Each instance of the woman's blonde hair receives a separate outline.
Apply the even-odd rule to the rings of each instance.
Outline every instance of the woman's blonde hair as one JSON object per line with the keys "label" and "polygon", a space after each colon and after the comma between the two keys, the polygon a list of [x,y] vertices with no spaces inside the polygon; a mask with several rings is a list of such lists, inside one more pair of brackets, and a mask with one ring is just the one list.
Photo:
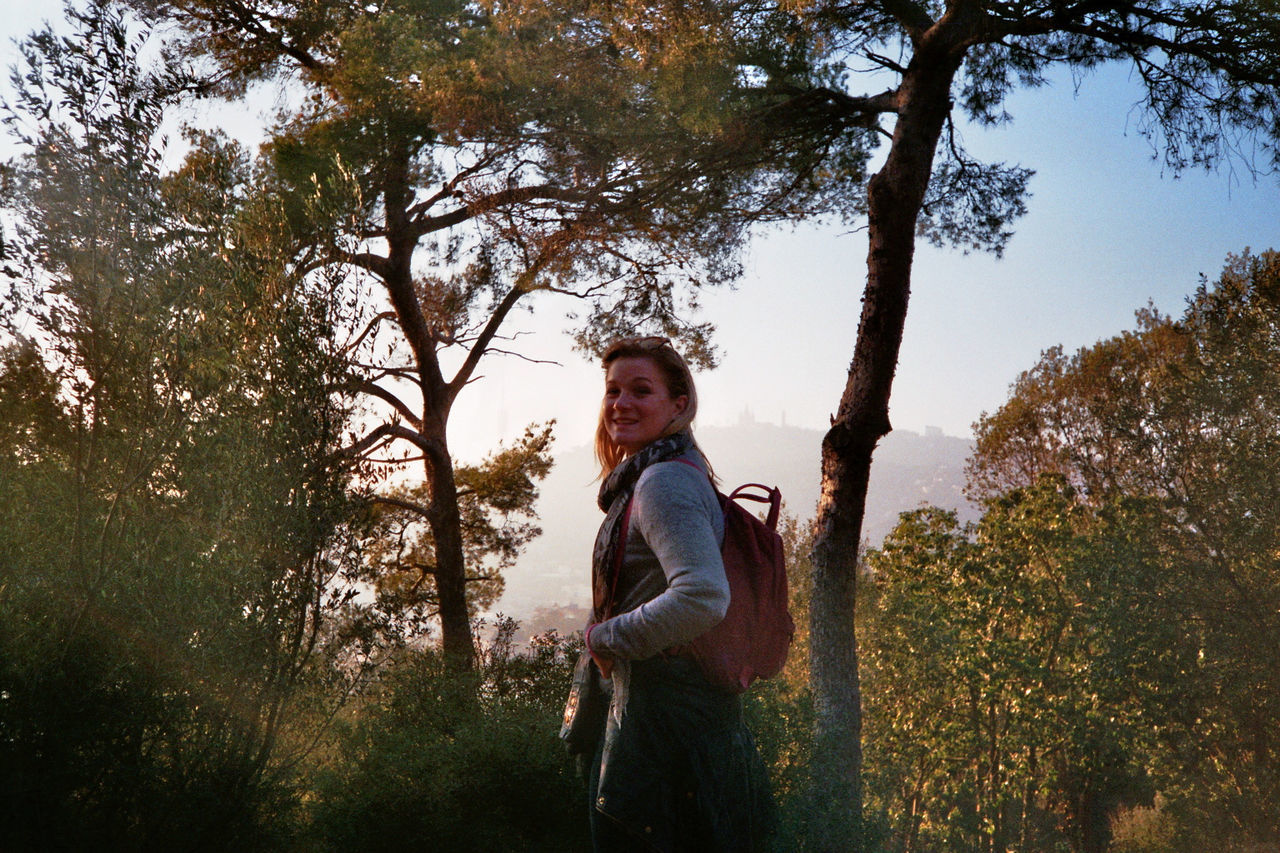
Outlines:
{"label": "woman's blonde hair", "polygon": [[[662,438],[690,428],[697,412],[698,404],[696,389],[691,371],[687,363],[666,337],[634,337],[617,340],[606,349],[602,357],[602,365],[606,372],[613,362],[623,358],[648,358],[657,368],[672,399],[684,396],[688,399],[683,411],[676,416],[663,432]],[[609,435],[605,420],[605,410],[602,404],[599,414],[595,438],[595,455],[601,467],[601,478],[607,477],[627,454]]]}

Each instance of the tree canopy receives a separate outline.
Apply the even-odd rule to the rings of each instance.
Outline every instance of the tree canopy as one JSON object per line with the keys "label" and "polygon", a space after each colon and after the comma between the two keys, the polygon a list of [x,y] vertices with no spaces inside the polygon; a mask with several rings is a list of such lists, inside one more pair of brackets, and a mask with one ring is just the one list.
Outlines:
{"label": "tree canopy", "polygon": [[[733,277],[744,225],[755,214],[781,216],[771,194],[743,181],[745,165],[812,157],[803,146],[792,151],[769,136],[707,134],[680,93],[701,72],[652,66],[582,11],[535,4],[410,3],[354,4],[336,2],[259,5],[230,0],[166,3],[137,1],[130,5],[149,19],[171,23],[179,35],[171,50],[201,72],[202,91],[236,97],[265,82],[284,82],[290,94],[263,149],[261,189],[283,215],[282,239],[292,270],[330,275],[335,299],[354,308],[344,332],[356,388],[368,402],[373,425],[350,445],[347,458],[371,471],[410,461],[422,464],[422,490],[375,498],[418,516],[429,531],[431,562],[419,562],[432,589],[449,658],[465,668],[473,652],[466,591],[479,577],[469,570],[458,478],[448,441],[449,412],[485,357],[505,351],[504,325],[513,309],[537,291],[575,295],[586,302],[578,339],[586,347],[642,327],[679,338],[694,362],[713,363],[708,326],[686,320],[690,292]],[[749,216],[739,205],[754,200]]]}

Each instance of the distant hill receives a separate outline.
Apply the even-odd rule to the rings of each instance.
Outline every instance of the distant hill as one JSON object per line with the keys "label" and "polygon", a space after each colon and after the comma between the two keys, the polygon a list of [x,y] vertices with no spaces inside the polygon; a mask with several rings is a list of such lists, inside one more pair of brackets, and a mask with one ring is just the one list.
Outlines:
{"label": "distant hill", "polygon": [[[525,621],[537,610],[589,603],[590,549],[602,515],[594,503],[598,486],[592,448],[584,446],[555,453],[555,466],[541,487],[538,508],[543,535],[530,544],[516,566],[506,573],[506,590],[496,610]],[[864,529],[865,539],[878,544],[897,522],[898,514],[926,503],[959,510],[963,519],[977,516],[962,494],[964,465],[972,442],[930,429],[924,435],[896,430],[882,441],[875,454]],[[746,415],[738,426],[698,428],[697,437],[725,488],[752,481],[780,487],[787,512],[806,519],[813,516],[819,495],[821,431],[753,422]]]}

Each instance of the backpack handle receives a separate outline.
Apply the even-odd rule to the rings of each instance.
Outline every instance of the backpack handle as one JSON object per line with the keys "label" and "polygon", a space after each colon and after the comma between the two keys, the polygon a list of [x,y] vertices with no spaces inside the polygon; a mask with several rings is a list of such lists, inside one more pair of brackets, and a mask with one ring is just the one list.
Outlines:
{"label": "backpack handle", "polygon": [[[727,496],[729,500],[741,498],[761,503],[769,503],[769,510],[765,522],[770,529],[776,529],[777,522],[780,514],[781,498],[780,490],[776,487],[769,487],[759,483],[748,483],[740,486]],[[763,496],[746,492],[745,490],[754,488],[766,492]]]}
{"label": "backpack handle", "polygon": [[[747,483],[738,487],[727,496],[727,500],[733,500],[739,497],[761,503],[768,503],[770,506],[765,523],[771,529],[775,529],[779,517],[781,502],[781,493],[777,487],[769,487],[759,483]],[[703,470],[694,463],[686,459],[680,458],[675,460],[700,471]],[[765,496],[744,493],[744,490],[752,488],[760,489],[765,492]],[[713,489],[719,494],[712,481]]]}

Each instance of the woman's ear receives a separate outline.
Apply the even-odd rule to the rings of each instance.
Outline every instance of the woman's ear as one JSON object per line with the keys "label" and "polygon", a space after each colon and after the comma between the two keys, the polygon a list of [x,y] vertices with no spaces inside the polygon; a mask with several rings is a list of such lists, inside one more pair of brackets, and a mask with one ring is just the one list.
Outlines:
{"label": "woman's ear", "polygon": [[688,395],[682,395],[675,398],[672,401],[675,406],[675,415],[678,416],[684,412],[688,405],[689,399]]}

